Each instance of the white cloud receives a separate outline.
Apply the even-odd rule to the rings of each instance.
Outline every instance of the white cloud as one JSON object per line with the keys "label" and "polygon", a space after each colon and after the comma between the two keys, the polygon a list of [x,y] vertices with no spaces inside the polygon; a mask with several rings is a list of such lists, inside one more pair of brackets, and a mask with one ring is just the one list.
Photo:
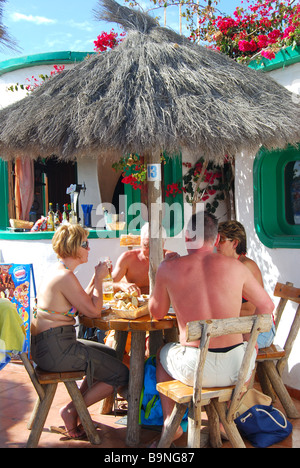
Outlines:
{"label": "white cloud", "polygon": [[94,29],[93,28],[90,22],[87,21],[83,22],[77,22],[73,20],[71,20],[67,23],[72,27],[77,28],[85,31],[90,32]]}
{"label": "white cloud", "polygon": [[49,19],[45,17],[29,15],[26,15],[19,13],[16,12],[11,15],[13,21],[17,22],[20,21],[26,21],[34,23],[38,25],[47,24],[52,24],[56,23],[56,20]]}

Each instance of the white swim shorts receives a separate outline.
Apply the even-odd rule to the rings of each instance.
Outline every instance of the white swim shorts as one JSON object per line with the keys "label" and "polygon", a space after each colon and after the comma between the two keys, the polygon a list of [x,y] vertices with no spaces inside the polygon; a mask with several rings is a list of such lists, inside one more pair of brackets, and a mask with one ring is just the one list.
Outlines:
{"label": "white swim shorts", "polygon": [[[236,383],[241,365],[247,345],[247,341],[226,352],[216,352],[208,351],[204,368],[203,383],[203,387],[223,387],[232,385]],[[180,345],[179,343],[168,343],[160,350],[160,362],[167,373],[176,380],[179,380],[187,385],[193,386],[194,380],[194,374],[197,360],[198,348]],[[254,368],[257,354],[254,350],[248,375],[246,381],[249,379]]]}

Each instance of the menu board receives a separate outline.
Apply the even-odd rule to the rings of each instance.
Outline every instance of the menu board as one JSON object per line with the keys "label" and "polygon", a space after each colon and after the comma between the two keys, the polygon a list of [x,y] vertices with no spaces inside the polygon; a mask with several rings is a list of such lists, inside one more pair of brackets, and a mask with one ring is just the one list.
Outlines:
{"label": "menu board", "polygon": [[17,311],[23,321],[26,333],[26,351],[30,349],[30,308],[31,286],[33,285],[35,295],[35,286],[33,268],[33,264],[0,264],[0,295],[2,298],[6,298],[16,305]]}

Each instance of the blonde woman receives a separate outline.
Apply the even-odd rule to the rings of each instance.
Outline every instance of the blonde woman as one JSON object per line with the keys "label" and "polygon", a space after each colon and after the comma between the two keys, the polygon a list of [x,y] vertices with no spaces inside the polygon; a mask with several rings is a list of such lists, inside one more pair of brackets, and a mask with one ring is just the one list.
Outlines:
{"label": "blonde woman", "polygon": [[[220,237],[219,243],[217,247],[218,252],[226,256],[235,258],[245,265],[252,273],[259,283],[263,286],[263,281],[260,269],[259,268],[255,261],[246,256],[247,250],[247,241],[245,229],[242,224],[234,220],[230,220],[219,224],[218,230]],[[275,326],[274,324],[269,332],[261,333],[258,338],[258,348],[262,348],[270,346],[272,344],[275,334]],[[255,310],[255,306],[244,298],[242,298],[241,315],[242,316],[252,315]]]}
{"label": "blonde woman", "polygon": [[[73,271],[80,265],[88,262],[89,251],[88,232],[79,225],[71,225],[67,224],[60,227],[53,236],[52,247],[58,258],[58,262],[48,272],[38,291],[36,313],[31,327],[32,343],[32,356],[35,363],[44,370],[58,372],[84,370],[87,376],[82,385],[81,390],[87,407],[108,396],[121,387],[127,385],[128,379],[128,368],[121,362],[117,358],[114,350],[102,344],[76,338],[75,319],[77,314],[92,318],[101,316],[101,311],[103,303],[102,282],[108,272],[106,263],[99,263],[88,286],[85,291]],[[78,415],[72,401],[66,406],[60,410],[60,414],[65,424],[67,435],[71,438],[77,438],[82,436],[82,430],[79,425]]]}

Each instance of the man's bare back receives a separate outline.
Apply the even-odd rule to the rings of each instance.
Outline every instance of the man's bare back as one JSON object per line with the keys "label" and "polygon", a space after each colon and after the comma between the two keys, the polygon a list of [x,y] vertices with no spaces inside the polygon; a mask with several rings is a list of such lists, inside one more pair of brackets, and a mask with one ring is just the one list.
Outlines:
{"label": "man's bare back", "polygon": [[[199,343],[186,343],[186,324],[191,321],[210,319],[223,319],[240,316],[242,295],[257,306],[256,314],[272,312],[274,306],[268,295],[249,270],[240,261],[213,253],[214,243],[205,243],[198,249],[190,249],[187,241],[187,248],[189,255],[162,262],[157,272],[154,290],[149,305],[151,314],[157,319],[163,318],[167,313],[171,304],[176,314],[180,335],[180,343],[185,346],[198,346]],[[223,348],[244,342],[242,335],[229,335],[215,338],[211,340],[211,348]]]}
{"label": "man's bare back", "polygon": [[[219,240],[216,218],[209,213],[199,213],[192,216],[186,232],[186,244],[188,255],[162,262],[157,271],[154,288],[149,301],[149,310],[153,317],[159,320],[167,313],[171,303],[176,314],[180,336],[180,343],[168,343],[161,348],[157,355],[157,368],[156,372],[157,382],[167,381],[177,379],[191,386],[194,381],[194,368],[197,357],[197,351],[191,348],[198,346],[198,342],[186,343],[186,324],[191,321],[213,319],[224,319],[239,316],[243,296],[256,306],[255,314],[271,314],[274,306],[268,295],[248,268],[237,260],[213,252]],[[209,352],[210,359],[208,368],[214,379],[214,385],[221,386],[228,385],[237,374],[245,348],[242,344],[244,340],[241,334],[223,336],[211,339],[209,348],[220,348],[224,351],[215,360],[215,352]],[[160,394],[164,418],[163,435],[166,428],[174,406],[174,401],[162,394]],[[173,439],[179,438],[182,433],[182,428],[178,427]],[[255,365],[256,354],[253,353],[251,364]]]}

